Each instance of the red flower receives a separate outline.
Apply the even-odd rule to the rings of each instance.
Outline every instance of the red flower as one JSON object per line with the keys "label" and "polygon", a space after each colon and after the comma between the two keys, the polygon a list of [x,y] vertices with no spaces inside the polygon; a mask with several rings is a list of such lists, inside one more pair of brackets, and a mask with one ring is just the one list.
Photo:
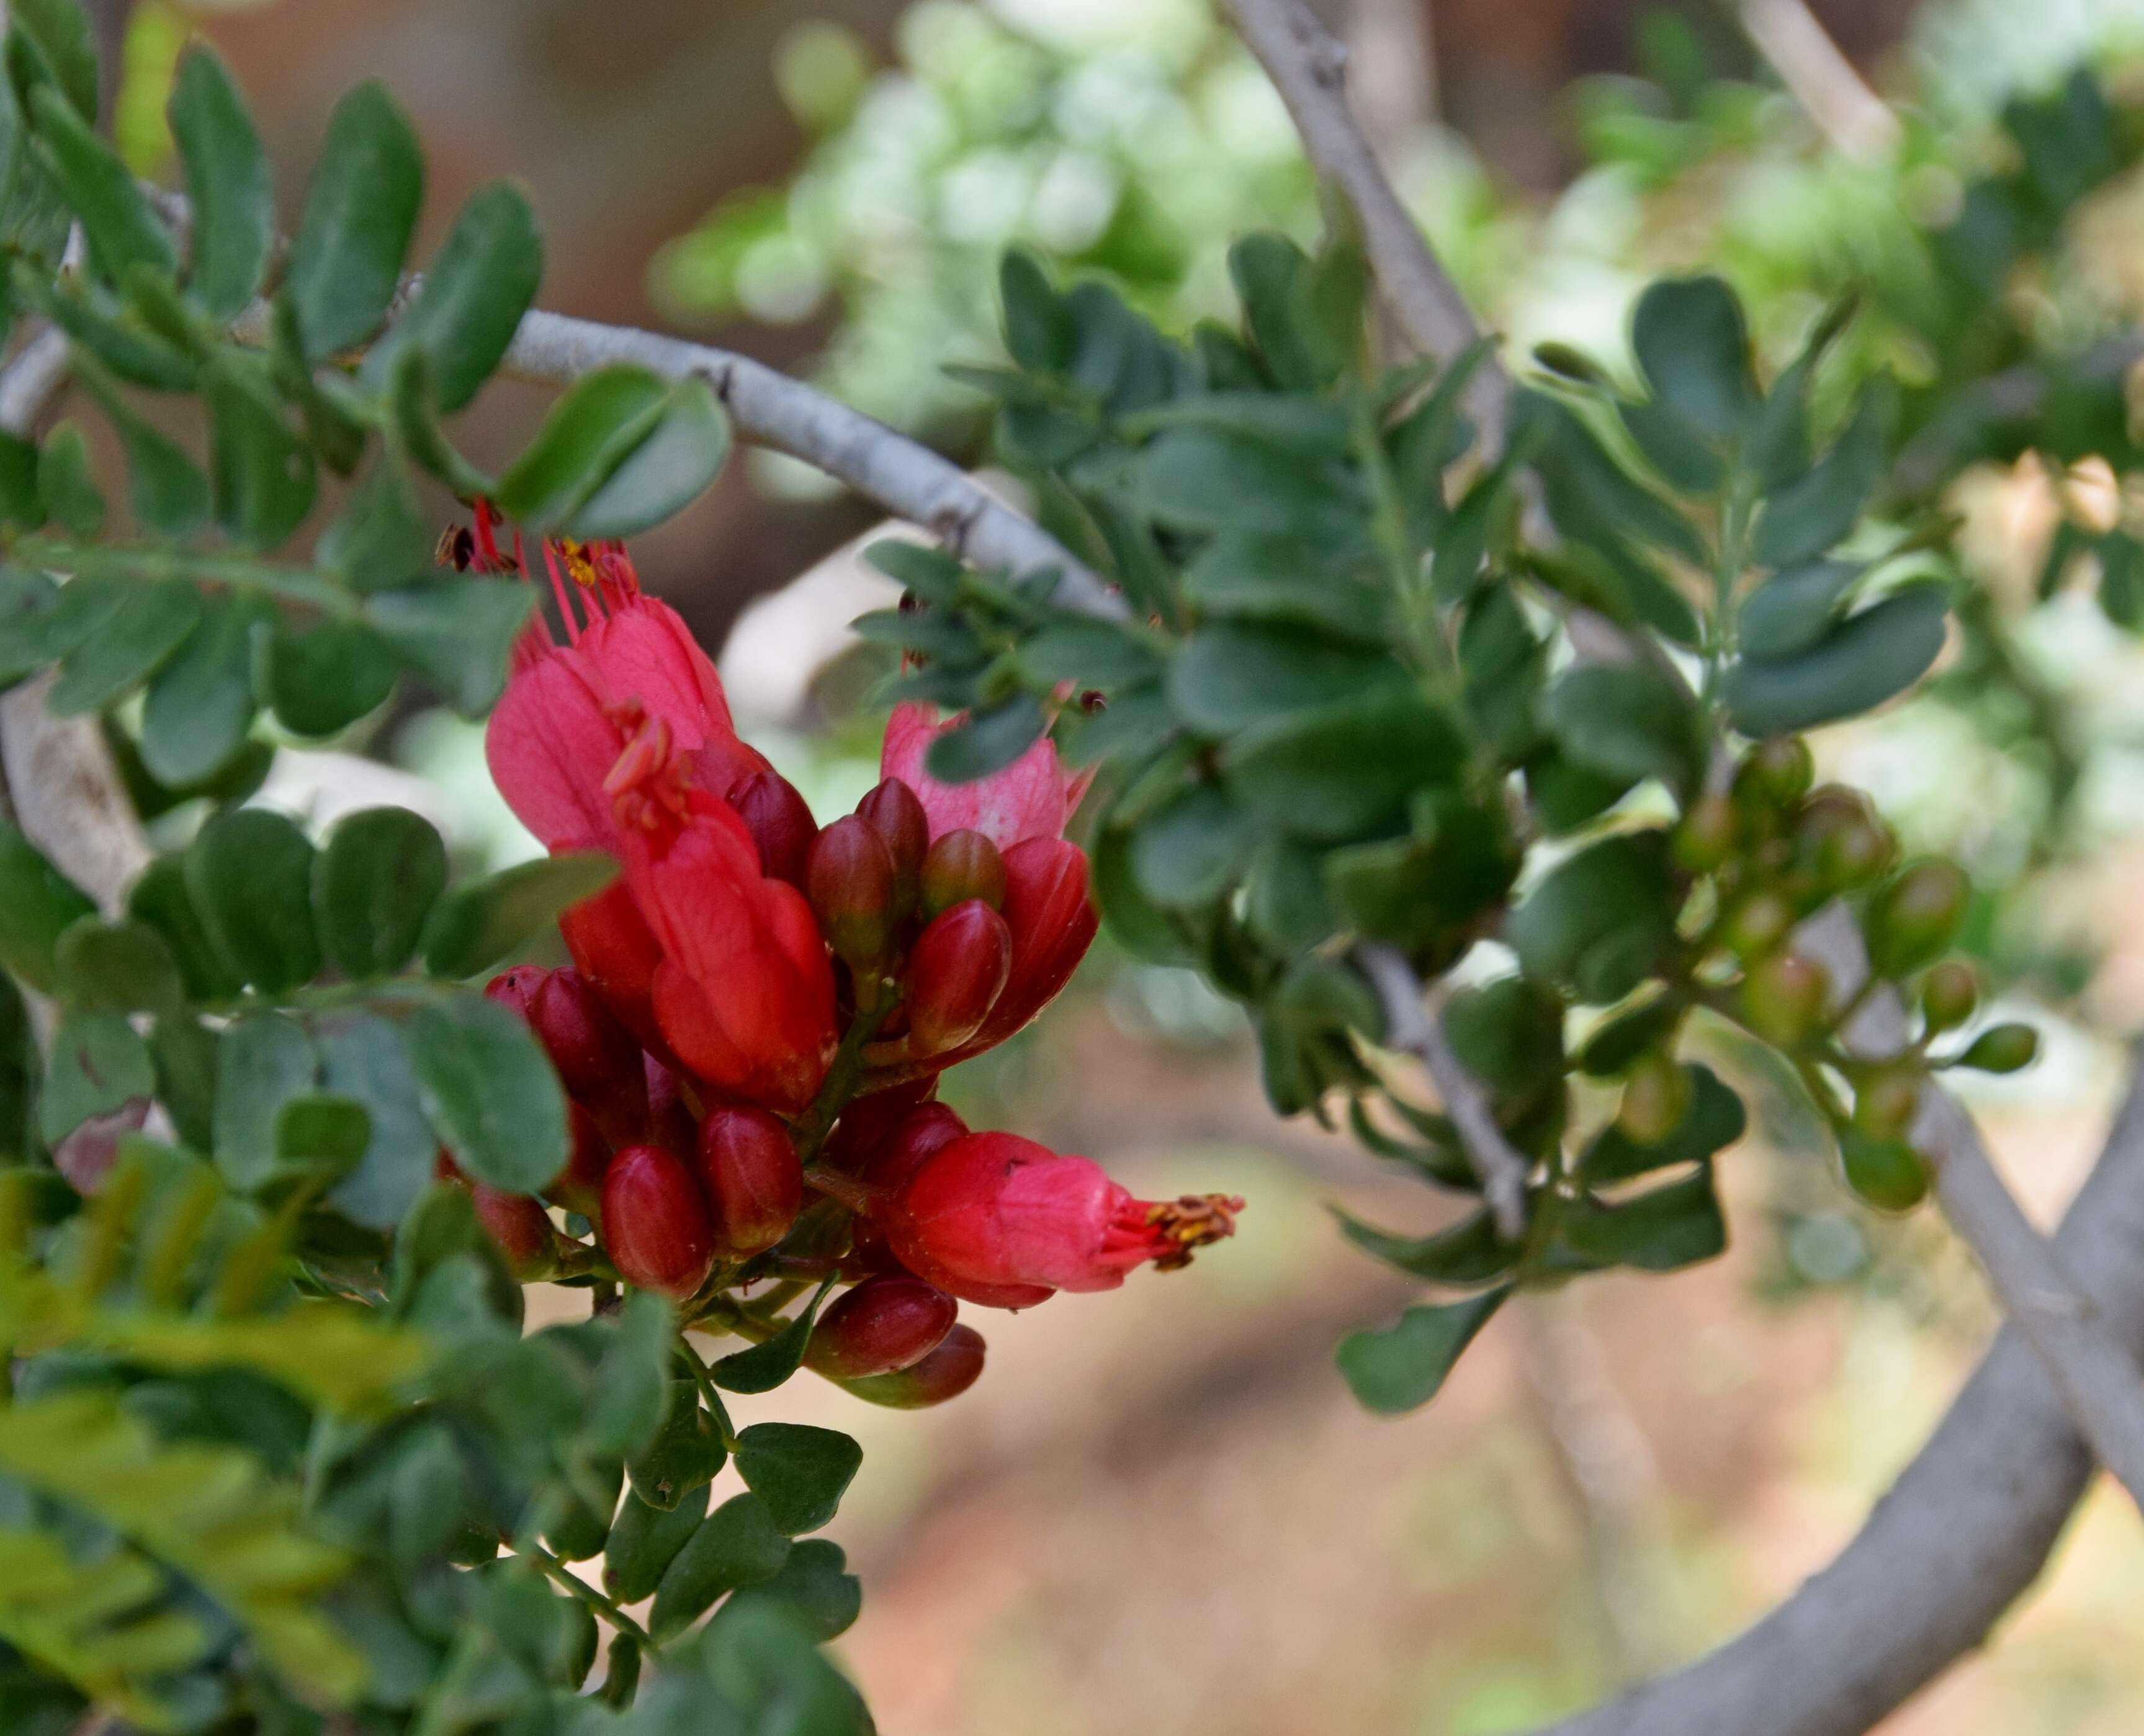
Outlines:
{"label": "red flower", "polygon": [[[612,847],[614,827],[604,781],[643,721],[660,720],[676,751],[692,764],[695,782],[720,797],[768,767],[764,758],[739,741],[714,667],[674,609],[643,593],[622,546],[558,542],[543,544],[543,558],[567,642],[555,644],[538,621],[517,646],[508,687],[488,726],[485,751],[494,781],[516,816],[552,851]],[[489,543],[488,513],[479,508],[489,565],[519,566]]]}
{"label": "red flower", "polygon": [[792,1112],[807,1105],[824,1076],[835,1048],[835,987],[831,965],[807,903],[792,885],[763,875],[758,846],[736,811],[692,781],[663,721],[653,718],[620,757],[608,781],[626,880],[663,955],[652,979],[653,1015],[666,1043],[692,1073],[740,1097]]}
{"label": "red flower", "polygon": [[1242,1200],[1213,1194],[1156,1203],[1135,1198],[1088,1158],[1056,1153],[1032,1141],[1000,1132],[957,1137],[933,1153],[909,1178],[883,1217],[888,1242],[904,1266],[950,1294],[990,1306],[1025,1307],[1057,1290],[1083,1292],[1116,1288],[1131,1269],[1150,1260],[1166,1270],[1187,1263],[1193,1248],[1231,1234]]}
{"label": "red flower", "polygon": [[888,722],[882,746],[881,776],[906,782],[921,799],[933,839],[954,830],[970,829],[981,833],[1003,851],[1029,838],[1060,838],[1094,774],[1069,774],[1048,736],[1039,738],[1017,761],[994,775],[970,783],[950,786],[931,777],[923,768],[930,744],[960,720],[936,722],[933,708],[911,702],[896,707]]}

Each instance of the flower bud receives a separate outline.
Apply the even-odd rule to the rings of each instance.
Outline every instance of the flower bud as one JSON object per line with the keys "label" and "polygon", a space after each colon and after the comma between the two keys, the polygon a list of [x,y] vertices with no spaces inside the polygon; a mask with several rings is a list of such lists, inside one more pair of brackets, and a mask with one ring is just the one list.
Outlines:
{"label": "flower bud", "polygon": [[618,1145],[647,1137],[648,1111],[643,1052],[638,1042],[578,971],[524,965],[493,978],[486,990],[487,997],[519,1014],[529,1024],[548,1055],[568,1098],[591,1110],[606,1136]]}
{"label": "flower bud", "polygon": [[708,1112],[700,1128],[698,1169],[712,1208],[714,1234],[724,1253],[735,1257],[758,1252],[780,1242],[795,1222],[803,1203],[801,1164],[788,1130],[778,1118],[764,1110],[746,1106],[720,1106]]}
{"label": "flower bud", "polygon": [[1962,868],[1946,860],[1928,860],[1908,866],[1884,892],[1869,916],[1868,937],[1872,965],[1878,975],[1891,979],[1906,975],[1935,960],[1950,945],[1964,919],[1970,895],[1970,885]]}
{"label": "flower bud", "polygon": [[926,1101],[905,1116],[872,1153],[862,1175],[869,1183],[891,1194],[899,1193],[930,1157],[954,1140],[967,1135],[969,1129],[960,1117],[945,1104]]}
{"label": "flower bud", "polygon": [[1971,965],[1958,959],[1939,962],[1929,970],[1922,985],[1921,1004],[1926,1029],[1932,1034],[1963,1025],[1972,1015],[1979,1000],[1979,985],[1977,974]]}
{"label": "flower bud", "polygon": [[937,1405],[958,1396],[974,1384],[983,1371],[986,1343],[980,1333],[964,1323],[955,1323],[936,1347],[914,1366],[898,1371],[842,1381],[845,1390],[872,1403],[898,1409],[921,1409]]}
{"label": "flower bud", "polygon": [[946,833],[931,845],[921,869],[922,913],[927,922],[956,905],[975,898],[997,911],[1003,908],[1006,881],[1002,856],[991,841],[980,831],[963,829]]}
{"label": "flower bud", "polygon": [[936,1348],[954,1325],[958,1306],[952,1297],[921,1280],[904,1275],[871,1278],[855,1287],[828,1308],[814,1327],[803,1357],[805,1366],[836,1379],[866,1378],[912,1366]]}
{"label": "flower bud", "polygon": [[1734,852],[1740,823],[1732,802],[1725,796],[1715,794],[1700,797],[1689,806],[1674,835],[1672,846],[1675,859],[1681,866],[1693,872],[1710,872],[1721,866]]}
{"label": "flower bud", "polygon": [[1025,1026],[1063,989],[1094,938],[1099,920],[1089,898],[1088,860],[1077,846],[1060,839],[1035,837],[1015,844],[1002,854],[1007,881],[1003,912],[1013,943],[1009,980],[975,1041],[983,1048],[1000,1042]]}
{"label": "flower bud", "polygon": [[1996,1025],[1983,1032],[1952,1064],[1994,1074],[2009,1074],[2029,1066],[2037,1056],[2039,1040],[2037,1034],[2032,1027],[2017,1022]]}
{"label": "flower bud", "polygon": [[1625,1082],[1616,1118],[1616,1125],[1633,1142],[1642,1146],[1658,1145],[1680,1128],[1690,1109],[1694,1093],[1690,1074],[1667,1054],[1655,1053],[1642,1058],[1631,1070]]}
{"label": "flower bud", "polygon": [[610,1163],[612,1150],[589,1111],[579,1103],[568,1099],[568,1122],[571,1148],[567,1164],[543,1191],[545,1198],[594,1222],[600,1220],[602,1185]]}
{"label": "flower bud", "polygon": [[479,1223],[505,1257],[509,1269],[519,1281],[528,1283],[552,1275],[557,1266],[557,1243],[554,1228],[541,1205],[534,1198],[494,1188],[480,1183],[471,1182],[469,1188]]}
{"label": "flower bud", "polygon": [[909,1028],[908,1051],[916,1056],[937,1055],[966,1041],[980,1029],[1005,986],[1010,970],[1012,941],[1005,920],[980,899],[970,899],[945,911],[930,924],[912,947],[904,978]]}
{"label": "flower bud", "polygon": [[1784,808],[1798,802],[1809,791],[1814,777],[1814,761],[1806,742],[1799,737],[1775,737],[1758,743],[1744,760],[1734,781],[1736,793],[1755,805]]}
{"label": "flower bud", "polygon": [[1918,1110],[1923,1078],[1918,1068],[1907,1062],[1877,1069],[1863,1077],[1857,1085],[1854,1110],[1854,1127],[1875,1139],[1887,1140],[1902,1138],[1910,1127]]}
{"label": "flower bud", "polygon": [[921,875],[930,842],[930,821],[917,792],[900,778],[887,777],[861,799],[856,813],[871,825],[886,841],[895,868],[894,920],[896,925],[916,910],[920,895]]}
{"label": "flower bud", "polygon": [[757,844],[763,875],[804,890],[810,851],[819,830],[806,802],[792,784],[770,770],[751,774],[727,797]]}
{"label": "flower bud", "polygon": [[1796,830],[1800,855],[1829,890],[1838,891],[1864,885],[1883,871],[1895,855],[1895,842],[1887,828],[1874,817],[1860,793],[1840,786],[1829,785],[1814,791],[1804,803]]}
{"label": "flower bud", "polygon": [[937,1089],[937,1076],[932,1074],[851,1100],[842,1109],[819,1155],[819,1163],[848,1174],[862,1176],[879,1152],[912,1112],[931,1099]]}
{"label": "flower bud", "polygon": [[896,870],[892,856],[883,837],[870,822],[853,816],[837,820],[818,835],[809,852],[806,888],[812,913],[833,951],[858,973],[867,970],[884,958],[891,945],[895,925]]}
{"label": "flower bud", "polygon": [[1742,900],[1728,920],[1725,937],[1730,950],[1744,960],[1758,959],[1776,950],[1785,943],[1794,925],[1794,911],[1789,901],[1774,892],[1759,890]]}
{"label": "flower bud", "polygon": [[1742,1005],[1753,1030],[1779,1047],[1793,1047],[1817,1028],[1827,1009],[1830,987],[1829,975],[1820,965],[1790,951],[1768,958],[1749,968],[1741,990]]}
{"label": "flower bud", "polygon": [[1902,1138],[1872,1137],[1854,1128],[1848,1128],[1840,1133],[1840,1149],[1846,1178],[1857,1195],[1883,1210],[1902,1212],[1911,1208],[1925,1197],[1928,1185],[1927,1168],[1918,1153]]}
{"label": "flower bud", "polygon": [[618,1153],[606,1174],[602,1190],[603,1240],[615,1267],[628,1283],[682,1301],[694,1295],[713,1267],[714,1250],[706,1208],[691,1172],[682,1160],[658,1146],[638,1144]]}

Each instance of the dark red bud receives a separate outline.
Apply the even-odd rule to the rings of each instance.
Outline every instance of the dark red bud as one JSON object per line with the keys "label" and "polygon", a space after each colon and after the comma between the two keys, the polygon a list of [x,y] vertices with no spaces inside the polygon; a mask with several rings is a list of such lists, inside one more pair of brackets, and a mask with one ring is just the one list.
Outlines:
{"label": "dark red bud", "polygon": [[1094,938],[1099,920],[1089,898],[1088,860],[1075,845],[1061,839],[1033,838],[1020,841],[1003,854],[1007,880],[1004,914],[1011,934],[1013,947],[1010,978],[978,1039],[985,1045],[1001,1041],[1028,1024],[1065,986]]}
{"label": "dark red bud", "polygon": [[979,899],[971,899],[945,911],[930,924],[913,945],[904,978],[911,1054],[937,1055],[968,1040],[980,1029],[1004,990],[1010,972],[1012,941],[1005,920]]}
{"label": "dark red bud", "polygon": [[573,1148],[567,1165],[543,1191],[547,1198],[596,1223],[599,1218],[603,1183],[611,1162],[611,1148],[589,1112],[580,1104],[568,1101],[569,1131]]}
{"label": "dark red bud", "polygon": [[856,971],[867,970],[885,956],[893,935],[896,875],[893,859],[883,837],[868,821],[846,816],[819,833],[809,855],[806,890],[813,914],[833,950]]}
{"label": "dark red bud", "polygon": [[698,1168],[712,1208],[715,1236],[726,1254],[746,1256],[773,1246],[787,1234],[802,1207],[802,1167],[788,1130],[778,1118],[761,1109],[726,1105],[710,1111],[700,1127]]}
{"label": "dark red bud", "polygon": [[556,1270],[556,1239],[553,1227],[540,1204],[530,1197],[502,1192],[479,1183],[471,1183],[470,1192],[478,1219],[488,1235],[500,1247],[514,1277],[524,1282],[549,1276]]}
{"label": "dark red bud", "polygon": [[682,1096],[680,1075],[652,1054],[643,1057],[653,1143],[662,1144],[681,1155],[689,1155],[696,1147],[697,1134],[694,1118]]}
{"label": "dark red bud", "polygon": [[1003,909],[1006,881],[1003,858],[994,843],[983,833],[962,828],[945,834],[931,845],[921,868],[921,909],[926,920],[933,920],[951,907],[970,899],[980,900],[994,910]]}
{"label": "dark red bud", "polygon": [[811,846],[819,832],[816,823],[802,795],[786,780],[770,770],[753,773],[730,793],[729,800],[758,845],[762,874],[804,890]]}
{"label": "dark red bud", "polygon": [[986,1347],[982,1334],[964,1323],[955,1323],[934,1351],[912,1366],[896,1372],[844,1381],[845,1390],[871,1402],[901,1410],[926,1408],[955,1397],[972,1386],[983,1371]]}
{"label": "dark red bud", "polygon": [[569,1098],[588,1107],[611,1142],[620,1144],[646,1138],[648,1109],[642,1046],[578,971],[524,965],[494,978],[486,990],[488,998],[515,1011],[529,1024],[545,1049]]}
{"label": "dark red bud", "polygon": [[913,1366],[937,1347],[954,1325],[958,1305],[950,1295],[910,1275],[874,1277],[855,1287],[828,1308],[815,1326],[805,1352],[804,1363],[818,1373],[836,1379],[867,1378]]}
{"label": "dark red bud", "polygon": [[714,1251],[706,1208],[690,1170],[681,1159],[657,1145],[637,1145],[618,1153],[609,1168],[602,1188],[603,1240],[618,1272],[630,1283],[680,1301],[692,1296],[713,1267]]}
{"label": "dark red bud", "polygon": [[897,1194],[927,1159],[944,1146],[968,1133],[967,1125],[957,1114],[943,1103],[927,1102],[909,1114],[872,1155],[864,1173],[865,1180],[891,1195]]}
{"label": "dark red bud", "polygon": [[933,1074],[851,1100],[841,1112],[839,1119],[821,1148],[819,1163],[849,1174],[861,1174],[877,1152],[913,1110],[932,1098],[937,1090],[938,1077]]}
{"label": "dark red bud", "polygon": [[887,844],[896,873],[894,913],[896,924],[917,908],[922,866],[931,842],[928,816],[915,791],[900,779],[888,778],[877,786],[860,801],[856,812],[875,828]]}

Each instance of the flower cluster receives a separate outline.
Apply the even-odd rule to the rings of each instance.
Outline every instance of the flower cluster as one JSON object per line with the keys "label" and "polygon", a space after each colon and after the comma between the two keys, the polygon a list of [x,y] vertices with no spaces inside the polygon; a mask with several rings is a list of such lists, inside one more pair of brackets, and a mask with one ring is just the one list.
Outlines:
{"label": "flower cluster", "polygon": [[[953,1396],[980,1374],[983,1341],[955,1320],[957,1302],[1025,1307],[1061,1291],[1111,1288],[1143,1262],[1171,1268],[1230,1230],[1242,1202],[1213,1195],[1157,1203],[1134,1199],[1094,1163],[1004,1133],[972,1132],[935,1096],[943,1070],[1014,1035],[1063,989],[1096,933],[1084,855],[1061,834],[1084,790],[1046,737],[996,776],[964,786],[940,784],[922,766],[941,722],[913,704],[897,709],[885,734],[881,781],[851,813],[821,828],[798,791],[737,737],[715,669],[673,610],[643,593],[622,548],[558,541],[540,549],[564,642],[536,625],[521,644],[486,741],[491,772],[513,811],[552,851],[603,850],[619,860],[621,877],[561,921],[573,969],[509,970],[488,991],[528,1020],[550,1055],[573,1106],[574,1156],[544,1197],[587,1219],[619,1277],[676,1299],[692,1318],[739,1285],[836,1275],[855,1284],[815,1327],[806,1365],[883,1402],[920,1405]],[[540,1205],[479,1192],[479,1213],[522,1271],[551,1269],[558,1244]],[[526,572],[520,542],[503,551],[494,517],[481,509],[463,557],[485,570]]]}

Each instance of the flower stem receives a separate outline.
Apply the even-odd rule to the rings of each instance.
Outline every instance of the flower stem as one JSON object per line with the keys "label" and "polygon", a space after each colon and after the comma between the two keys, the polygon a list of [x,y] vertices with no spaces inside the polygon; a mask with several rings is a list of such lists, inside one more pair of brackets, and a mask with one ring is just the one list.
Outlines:
{"label": "flower stem", "polygon": [[519,1544],[516,1552],[560,1586],[646,1649],[654,1644],[649,1634],[612,1599],[570,1571],[565,1564],[534,1540]]}

